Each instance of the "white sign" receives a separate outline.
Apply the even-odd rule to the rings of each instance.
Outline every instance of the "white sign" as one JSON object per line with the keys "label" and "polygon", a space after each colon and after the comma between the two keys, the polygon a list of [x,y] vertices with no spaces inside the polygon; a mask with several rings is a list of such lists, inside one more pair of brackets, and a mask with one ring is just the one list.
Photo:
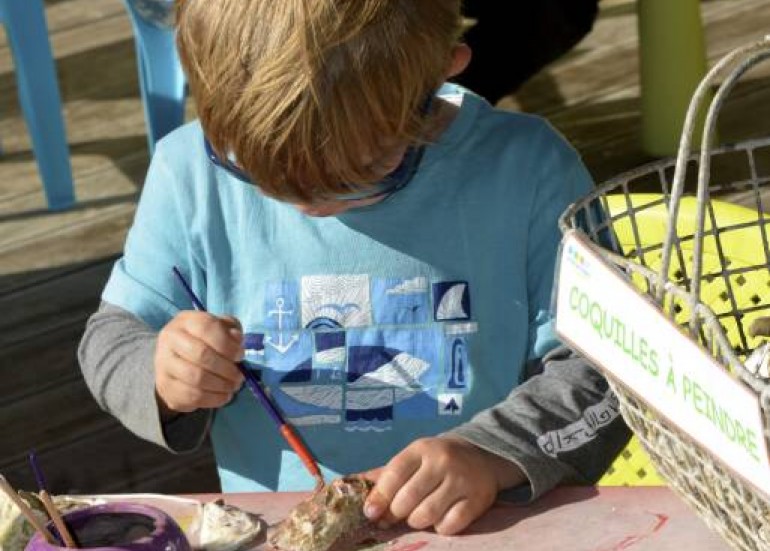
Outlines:
{"label": "white sign", "polygon": [[684,334],[646,297],[642,295],[611,265],[587,245],[587,238],[574,231],[566,235],[562,243],[556,295],[556,331],[566,341],[618,380],[710,451],[726,465],[766,495],[770,497],[770,464],[758,397],[727,373],[715,360]]}

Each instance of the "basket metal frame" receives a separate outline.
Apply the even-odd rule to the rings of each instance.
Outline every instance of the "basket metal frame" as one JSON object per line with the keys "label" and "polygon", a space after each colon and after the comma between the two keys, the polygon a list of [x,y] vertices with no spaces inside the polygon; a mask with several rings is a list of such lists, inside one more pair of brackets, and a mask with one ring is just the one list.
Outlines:
{"label": "basket metal frame", "polygon": [[[770,137],[714,148],[716,120],[724,102],[739,79],[751,68],[770,57],[770,39],[769,35],[763,40],[734,50],[721,59],[709,72],[695,91],[688,110],[676,159],[650,163],[611,179],[571,206],[562,214],[559,224],[563,234],[576,229],[588,235],[594,250],[636,282],[645,281],[646,293],[669,319],[673,320],[684,311],[689,312],[686,329],[690,338],[748,386],[758,398],[765,421],[764,438],[770,443],[770,382],[747,370],[740,358],[750,352],[750,344],[741,321],[746,313],[770,313],[770,304],[740,305],[733,290],[734,281],[753,272],[767,273],[770,282],[770,215],[763,206],[761,192],[770,188],[770,175],[759,175],[755,152],[770,148]],[[738,477],[700,444],[660,415],[631,389],[604,370],[609,382],[619,399],[623,417],[637,436],[659,472],[677,494],[694,507],[700,516],[734,548],[743,551],[770,550],[770,500]],[[651,246],[642,242],[638,214],[656,204],[635,205],[631,199],[636,183],[655,174],[663,195],[656,206],[664,205],[668,212],[665,241]],[[733,267],[722,241],[723,233],[756,226],[759,231],[764,262],[756,265]],[[719,227],[710,196],[737,191],[754,198],[757,220]],[[749,179],[717,184],[711,183],[711,160],[719,156],[745,153],[749,169]],[[693,162],[698,165],[695,224],[691,233],[682,233],[677,226],[688,168]],[[702,282],[723,278],[729,309],[717,315],[702,299]],[[705,120],[701,153],[691,153],[697,115],[715,83],[729,69],[711,102]],[[624,254],[612,227],[622,218],[629,221],[634,239],[634,249]],[[713,240],[720,266],[718,270],[704,273],[703,254],[705,238]],[[623,194],[627,210],[619,215],[609,215],[608,194]],[[738,344],[734,347],[729,341],[723,326],[724,318],[732,318],[738,329]],[[648,261],[651,255],[661,260],[659,269],[653,269]],[[687,244],[692,252],[692,263],[688,265],[688,253],[683,244]],[[668,175],[673,166],[674,172],[671,182]]]}

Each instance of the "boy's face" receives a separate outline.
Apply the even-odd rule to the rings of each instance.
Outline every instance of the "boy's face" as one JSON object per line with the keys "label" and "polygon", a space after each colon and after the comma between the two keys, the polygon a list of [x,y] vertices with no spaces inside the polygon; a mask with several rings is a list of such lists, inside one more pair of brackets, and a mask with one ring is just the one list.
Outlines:
{"label": "boy's face", "polygon": [[385,199],[386,195],[379,195],[374,197],[355,200],[351,201],[349,200],[329,201],[321,203],[293,203],[293,206],[302,213],[308,216],[317,217],[324,217],[335,216],[352,209],[373,205]]}
{"label": "boy's face", "polygon": [[[366,166],[372,169],[374,173],[386,177],[402,170],[405,166],[412,173],[406,178],[405,184],[416,169],[422,153],[422,149],[412,158],[415,149],[402,145],[392,145],[379,155],[363,155],[362,160]],[[375,204],[383,200],[402,187],[403,185],[393,189],[393,191],[355,200],[346,199],[321,201],[312,203],[293,203],[293,206],[305,215],[319,217],[335,216],[352,209],[358,208]],[[447,71],[447,78],[457,75],[465,69],[470,61],[471,51],[467,45],[462,43],[455,46],[452,53],[450,66]]]}
{"label": "boy's face", "polygon": [[[385,144],[381,151],[376,154],[361,153],[362,165],[370,169],[372,173],[382,181],[372,189],[370,193],[365,192],[336,198],[319,200],[308,203],[290,203],[298,210],[307,216],[322,217],[335,216],[350,210],[379,203],[406,185],[415,173],[422,158],[424,147],[405,144]],[[467,45],[458,43],[453,50],[450,65],[447,71],[447,78],[457,75],[466,67],[470,60],[471,52]],[[246,183],[252,183],[247,174],[229,159],[219,159],[207,140],[204,140],[207,155],[212,162]],[[426,111],[431,104],[429,99],[426,105]]]}
{"label": "boy's face", "polygon": [[[416,171],[420,162],[424,147],[399,144],[386,146],[378,156],[362,154],[361,162],[376,177],[380,180],[371,190],[344,195],[336,198],[318,200],[310,203],[290,203],[300,211],[309,216],[325,217],[337,215],[349,210],[375,204],[383,200],[408,184]],[[218,157],[207,140],[204,141],[207,155],[214,164],[228,172],[236,178],[251,184],[248,175],[229,159],[223,160]]]}
{"label": "boy's face", "polygon": [[[335,216],[352,209],[373,205],[383,200],[405,185],[406,181],[386,192],[379,192],[375,189],[373,195],[354,199],[346,198],[326,200],[310,203],[291,203],[294,207],[305,215],[317,217]],[[405,145],[388,148],[384,154],[377,157],[370,155],[364,155],[362,159],[363,163],[374,174],[385,178],[403,170],[407,171],[406,178],[410,178],[417,166],[402,166],[408,161],[413,161],[409,164],[419,163],[419,155],[414,159],[407,159],[407,152],[409,148]]]}

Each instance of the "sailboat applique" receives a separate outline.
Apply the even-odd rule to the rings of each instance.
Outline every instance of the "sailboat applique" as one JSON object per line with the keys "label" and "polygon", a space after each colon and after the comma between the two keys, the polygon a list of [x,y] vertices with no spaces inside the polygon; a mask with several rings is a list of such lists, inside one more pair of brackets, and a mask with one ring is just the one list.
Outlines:
{"label": "sailboat applique", "polygon": [[470,305],[470,300],[467,282],[442,282],[433,284],[434,303],[435,307],[434,316],[436,321],[467,320],[471,318]]}

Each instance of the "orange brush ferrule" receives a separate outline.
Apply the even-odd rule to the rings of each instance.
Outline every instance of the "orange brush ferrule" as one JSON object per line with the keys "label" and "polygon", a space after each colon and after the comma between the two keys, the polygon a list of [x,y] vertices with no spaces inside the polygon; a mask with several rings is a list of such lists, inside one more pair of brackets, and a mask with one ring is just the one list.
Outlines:
{"label": "orange brush ferrule", "polygon": [[287,424],[282,424],[280,430],[284,437],[291,447],[299,457],[308,470],[319,483],[320,485],[324,484],[323,476],[315,460],[291,426]]}

